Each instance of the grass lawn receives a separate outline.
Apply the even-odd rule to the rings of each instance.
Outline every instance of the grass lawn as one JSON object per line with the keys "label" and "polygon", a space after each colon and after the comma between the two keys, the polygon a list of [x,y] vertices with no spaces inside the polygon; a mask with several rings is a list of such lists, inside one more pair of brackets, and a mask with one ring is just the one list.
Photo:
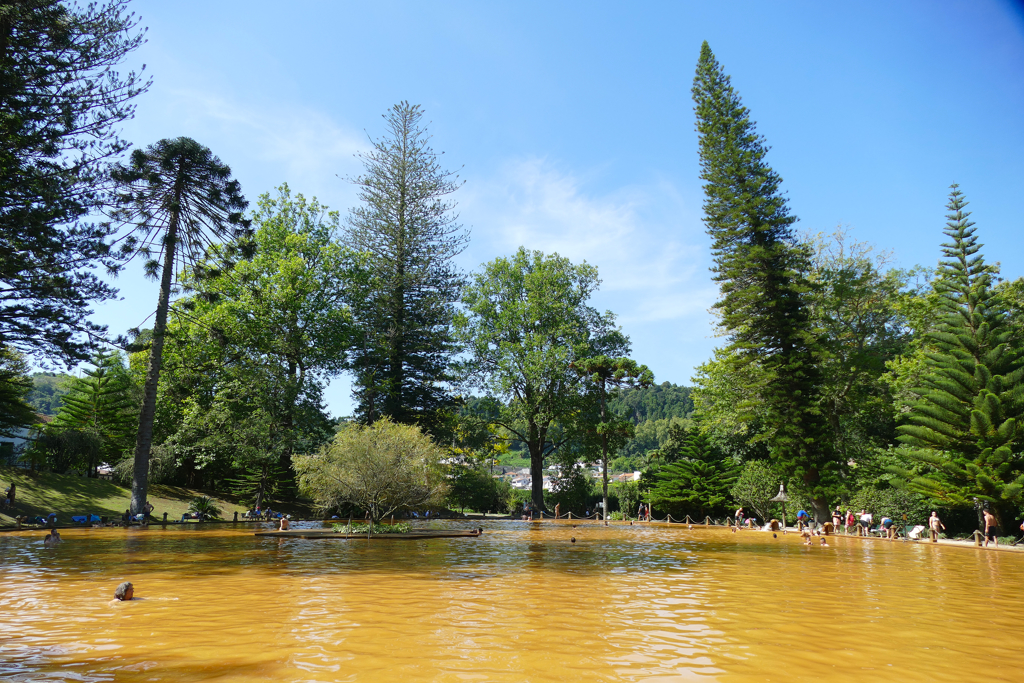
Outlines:
{"label": "grass lawn", "polygon": [[[15,526],[14,516],[21,515],[44,517],[51,512],[57,512],[59,525],[72,526],[71,516],[92,514],[117,520],[130,505],[131,489],[107,480],[33,472],[16,468],[0,467],[0,497],[13,481],[16,485],[15,509],[0,510],[0,526]],[[180,520],[193,497],[209,495],[220,509],[220,518],[230,520],[236,510],[241,515],[247,508],[240,503],[236,497],[229,494],[163,485],[150,485],[149,500],[154,506],[153,516],[160,520],[165,511],[169,520]],[[272,509],[308,519],[312,514],[309,507],[294,501],[275,501],[270,502]]]}

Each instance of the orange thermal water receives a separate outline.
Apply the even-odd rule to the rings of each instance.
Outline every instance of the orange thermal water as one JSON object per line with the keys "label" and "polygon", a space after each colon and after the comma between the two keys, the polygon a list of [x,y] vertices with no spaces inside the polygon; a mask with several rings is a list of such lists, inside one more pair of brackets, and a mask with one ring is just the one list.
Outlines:
{"label": "orange thermal water", "polygon": [[[835,537],[830,548],[803,546],[795,535],[698,528],[547,523],[486,522],[482,537],[407,541],[331,541],[253,537],[253,526],[130,530],[66,530],[61,547],[43,548],[41,531],[0,534],[0,680],[151,681],[690,681],[1020,681],[1024,667],[1024,600],[1024,555]],[[109,605],[116,584],[131,579],[142,601]],[[438,523],[465,529],[474,523]]]}

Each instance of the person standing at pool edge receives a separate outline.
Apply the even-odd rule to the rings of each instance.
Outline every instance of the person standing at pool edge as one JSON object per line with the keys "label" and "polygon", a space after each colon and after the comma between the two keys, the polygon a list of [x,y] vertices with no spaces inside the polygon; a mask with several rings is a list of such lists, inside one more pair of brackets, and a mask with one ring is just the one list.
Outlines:
{"label": "person standing at pool edge", "polygon": [[940,526],[945,531],[945,527],[938,516],[936,511],[932,511],[929,521],[930,534],[931,542],[935,543],[938,539],[939,531]]}
{"label": "person standing at pool edge", "polygon": [[984,547],[987,547],[990,540],[993,542],[994,546],[998,547],[998,525],[995,517],[987,507],[983,511],[985,526],[984,532],[985,536]]}

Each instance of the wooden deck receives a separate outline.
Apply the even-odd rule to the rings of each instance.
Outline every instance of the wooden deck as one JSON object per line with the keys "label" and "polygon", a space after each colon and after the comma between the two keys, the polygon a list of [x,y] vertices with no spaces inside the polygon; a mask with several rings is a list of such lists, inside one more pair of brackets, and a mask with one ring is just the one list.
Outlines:
{"label": "wooden deck", "polygon": [[[317,539],[341,540],[348,539],[367,539],[367,534],[346,534],[335,532],[330,529],[292,529],[285,531],[256,531],[254,536],[267,537]],[[438,538],[457,538],[461,537],[474,538],[479,536],[481,532],[477,530],[442,530],[427,529],[423,530],[413,530],[407,533],[397,533],[373,534],[370,539],[400,539],[404,540]]]}

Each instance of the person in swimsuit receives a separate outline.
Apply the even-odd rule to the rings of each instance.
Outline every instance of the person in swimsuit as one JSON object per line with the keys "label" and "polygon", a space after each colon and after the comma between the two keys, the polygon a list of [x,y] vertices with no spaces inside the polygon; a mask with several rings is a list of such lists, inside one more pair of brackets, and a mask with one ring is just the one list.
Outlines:
{"label": "person in swimsuit", "polygon": [[851,530],[856,524],[855,518],[852,510],[848,510],[847,513],[845,523],[845,531],[848,536]]}
{"label": "person in swimsuit", "polygon": [[279,531],[284,531],[289,530],[290,526],[290,521],[288,517],[281,517]]}
{"label": "person in swimsuit", "polygon": [[832,513],[832,518],[833,528],[837,534],[842,524],[842,513],[838,505],[837,505]]}
{"label": "person in swimsuit", "polygon": [[866,536],[870,534],[870,529],[873,522],[873,516],[871,513],[867,513],[863,508],[859,516],[860,524],[862,528],[862,535]]}
{"label": "person in swimsuit", "polygon": [[802,530],[803,526],[809,523],[810,519],[809,515],[804,509],[800,509],[797,514],[798,528]]}
{"label": "person in swimsuit", "polygon": [[887,517],[883,517],[880,522],[880,526],[886,530],[886,538],[889,540],[893,540],[895,536],[894,522],[891,518]]}
{"label": "person in swimsuit", "polygon": [[931,515],[928,521],[929,525],[931,542],[935,543],[938,541],[939,529],[945,530],[945,527],[938,516],[936,511],[932,511]]}
{"label": "person in swimsuit", "polygon": [[985,535],[984,547],[987,547],[989,542],[993,542],[994,546],[998,546],[998,524],[996,518],[987,507],[983,512],[985,527],[984,535]]}

